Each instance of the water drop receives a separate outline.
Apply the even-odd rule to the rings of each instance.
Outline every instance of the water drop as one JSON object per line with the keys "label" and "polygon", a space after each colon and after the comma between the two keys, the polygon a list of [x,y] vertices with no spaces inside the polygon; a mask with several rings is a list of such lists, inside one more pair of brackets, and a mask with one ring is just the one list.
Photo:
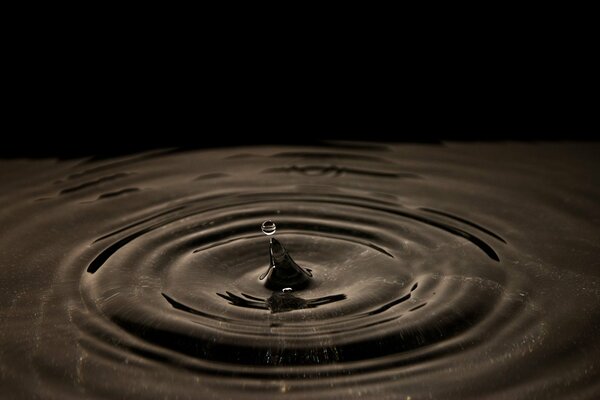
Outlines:
{"label": "water drop", "polygon": [[276,226],[274,222],[270,220],[266,220],[268,221],[264,221],[261,226],[262,232],[266,235],[273,235],[276,231]]}
{"label": "water drop", "polygon": [[[266,271],[260,275],[259,280],[268,278],[264,285],[269,289],[277,291],[281,290],[284,293],[294,290],[299,290],[305,288],[310,282],[312,275],[311,271],[303,268],[296,264],[282,244],[277,239],[269,238],[269,250],[270,262]],[[271,235],[275,233],[276,229],[275,223],[270,220],[266,220],[261,226],[262,231],[267,235]]]}

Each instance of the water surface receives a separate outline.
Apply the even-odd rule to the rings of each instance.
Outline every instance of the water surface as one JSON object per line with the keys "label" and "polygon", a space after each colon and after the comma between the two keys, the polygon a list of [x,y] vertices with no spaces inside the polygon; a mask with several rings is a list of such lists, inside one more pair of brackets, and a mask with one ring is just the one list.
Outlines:
{"label": "water surface", "polygon": [[[517,143],[421,145],[340,145],[336,147],[253,147],[181,152],[166,150],[107,160],[0,160],[0,398],[185,398],[251,399],[259,397],[300,399],[369,398],[378,399],[597,398],[599,391],[600,266],[599,145],[594,143]],[[269,290],[259,278],[269,266],[269,239],[260,229],[267,219],[277,223],[276,237],[299,265],[311,272],[311,283],[301,290]]]}

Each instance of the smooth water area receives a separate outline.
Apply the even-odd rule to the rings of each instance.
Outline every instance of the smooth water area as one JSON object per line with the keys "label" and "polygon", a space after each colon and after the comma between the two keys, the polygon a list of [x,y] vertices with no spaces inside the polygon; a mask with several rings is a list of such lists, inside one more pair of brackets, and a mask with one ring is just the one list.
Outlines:
{"label": "smooth water area", "polygon": [[0,398],[256,399],[260,398],[319,399],[466,399],[597,398],[600,394],[600,260],[600,145],[596,143],[481,143],[430,145],[341,143],[322,147],[253,147],[190,151],[162,150],[112,159],[52,160],[0,160]]}

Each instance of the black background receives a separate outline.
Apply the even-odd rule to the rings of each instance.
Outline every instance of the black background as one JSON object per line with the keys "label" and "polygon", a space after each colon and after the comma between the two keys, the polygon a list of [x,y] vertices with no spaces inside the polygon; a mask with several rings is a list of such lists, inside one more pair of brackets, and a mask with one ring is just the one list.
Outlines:
{"label": "black background", "polygon": [[[0,152],[2,157],[76,157],[90,155],[111,156],[162,147],[202,148],[220,146],[275,144],[313,144],[325,140],[344,140],[410,142],[528,140],[588,140],[597,136],[592,100],[576,91],[561,91],[539,86],[526,96],[513,85],[509,90],[487,83],[476,93],[468,87],[449,87],[443,94],[420,87],[409,93],[375,90],[353,90],[339,86],[326,94],[292,89],[289,93],[281,94],[265,91],[264,87],[251,87],[242,94],[222,88],[214,88],[209,92],[156,91],[143,87],[128,89],[136,93],[124,94],[122,90],[104,91],[66,100],[49,96],[39,99],[35,107],[29,105]],[[88,86],[94,92],[97,87]]]}
{"label": "black background", "polygon": [[281,39],[276,31],[264,31],[262,37],[237,33],[228,37],[222,32],[185,39],[176,35],[127,34],[110,36],[57,27],[14,42],[9,56],[3,140],[0,157],[51,157],[112,156],[162,147],[202,148],[218,146],[274,144],[311,144],[326,140],[345,140],[410,142],[526,140],[596,140],[597,88],[596,69],[589,32],[558,27],[552,25],[508,37],[505,31],[484,34],[478,30],[468,30],[460,35],[438,33],[431,37],[397,37],[386,31],[365,38],[360,34],[330,35],[308,39],[301,34]]}

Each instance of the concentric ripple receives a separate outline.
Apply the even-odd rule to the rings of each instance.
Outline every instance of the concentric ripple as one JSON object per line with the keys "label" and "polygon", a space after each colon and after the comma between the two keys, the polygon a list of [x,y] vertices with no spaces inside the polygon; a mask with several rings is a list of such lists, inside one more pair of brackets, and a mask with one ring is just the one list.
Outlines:
{"label": "concentric ripple", "polygon": [[[448,147],[392,146],[333,150],[314,148],[257,148],[144,154],[111,161],[8,162],[2,206],[2,272],[8,329],[0,333],[2,380],[10,391],[26,397],[45,392],[48,398],[88,397],[183,398],[254,398],[265,395],[292,398],[521,398],[563,396],[591,398],[598,390],[596,360],[600,349],[591,332],[599,326],[597,241],[598,187],[588,186],[584,190],[557,166],[554,145],[537,146],[539,165],[527,163],[530,150],[526,145],[455,145]],[[260,230],[263,220],[277,223],[276,236],[298,264],[312,272],[312,284],[302,291],[269,291],[259,278],[269,264],[269,238]],[[597,182],[597,161],[577,146],[564,146],[561,160],[579,173],[580,182]],[[500,169],[497,162],[509,153],[514,163]],[[569,207],[565,207],[564,194],[569,193]],[[547,187],[551,170],[553,187]]]}

